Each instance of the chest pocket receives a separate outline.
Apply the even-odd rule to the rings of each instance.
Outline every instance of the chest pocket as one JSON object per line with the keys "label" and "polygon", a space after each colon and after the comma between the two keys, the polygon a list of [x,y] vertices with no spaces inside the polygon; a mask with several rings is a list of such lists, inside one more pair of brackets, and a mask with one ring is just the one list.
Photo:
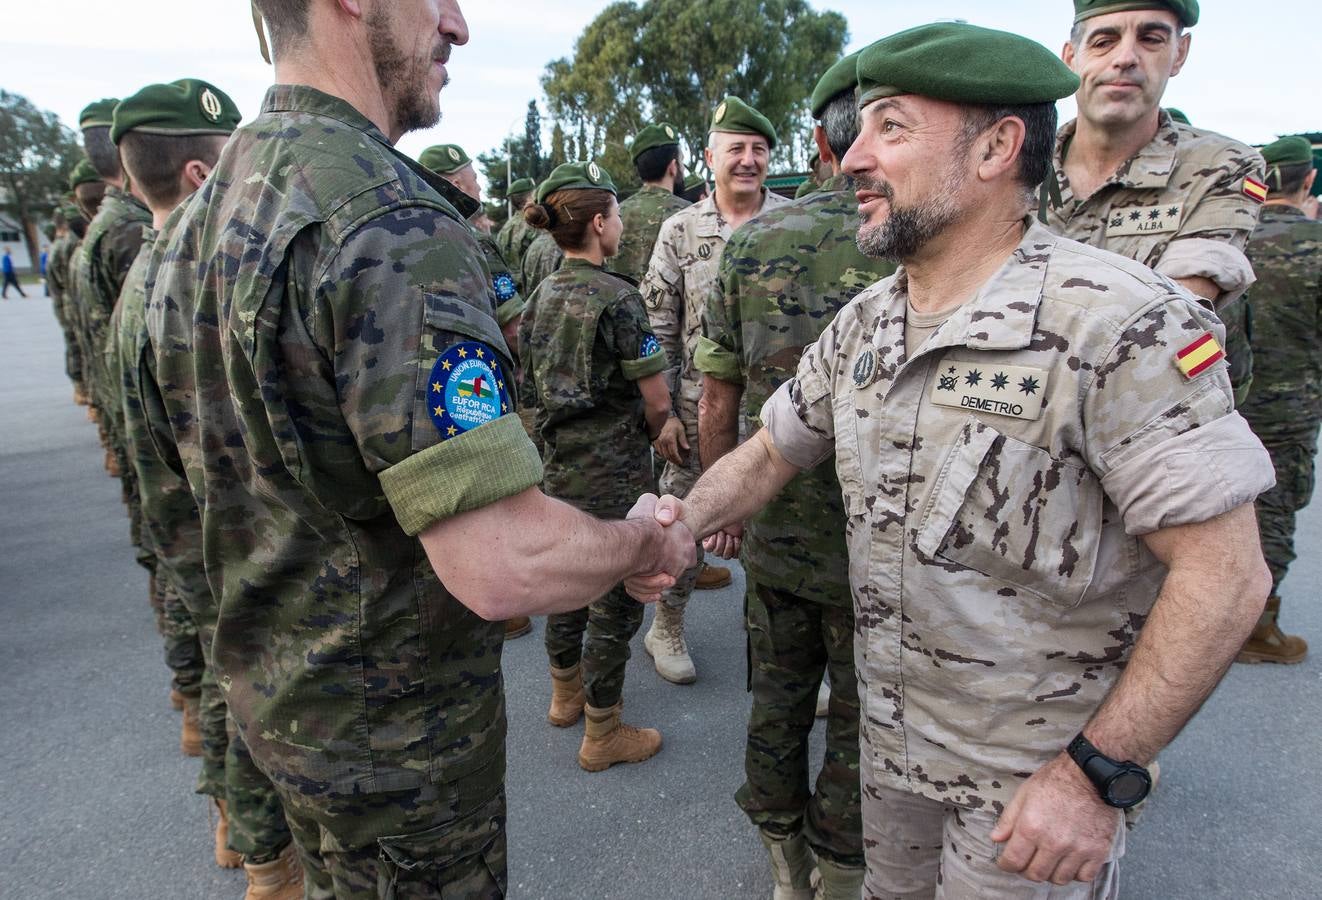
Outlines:
{"label": "chest pocket", "polygon": [[866,501],[859,431],[859,421],[855,392],[846,389],[833,399],[833,417],[836,429],[835,467],[848,517],[865,515],[868,511],[868,505]]}
{"label": "chest pocket", "polygon": [[1047,451],[1001,434],[984,422],[971,418],[944,462],[920,524],[915,546],[926,557],[948,561],[1004,582],[1062,607],[1077,606],[1094,579],[1105,498],[1099,482],[1084,465],[1054,457]]}

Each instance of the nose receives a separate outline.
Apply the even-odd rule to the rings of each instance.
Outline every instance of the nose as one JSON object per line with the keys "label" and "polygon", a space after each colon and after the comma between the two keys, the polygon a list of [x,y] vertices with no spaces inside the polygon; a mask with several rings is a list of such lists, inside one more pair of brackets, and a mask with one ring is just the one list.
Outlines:
{"label": "nose", "polygon": [[467,23],[457,0],[443,0],[439,27],[438,31],[441,37],[453,45],[460,46],[465,45],[469,40],[469,33]]}
{"label": "nose", "polygon": [[1112,58],[1112,67],[1123,70],[1132,69],[1139,64],[1137,46],[1138,39],[1137,35],[1125,35],[1118,43]]}
{"label": "nose", "polygon": [[867,176],[875,169],[875,162],[864,146],[861,134],[850,147],[841,161],[841,170],[852,177]]}

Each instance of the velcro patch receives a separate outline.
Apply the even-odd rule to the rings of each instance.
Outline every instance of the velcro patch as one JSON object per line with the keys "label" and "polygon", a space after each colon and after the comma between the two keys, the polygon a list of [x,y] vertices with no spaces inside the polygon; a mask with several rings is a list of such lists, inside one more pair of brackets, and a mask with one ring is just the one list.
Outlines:
{"label": "velcro patch", "polygon": [[985,364],[956,360],[945,360],[931,391],[931,402],[938,405],[1028,420],[1037,420],[1042,412],[1048,372],[1035,368]]}
{"label": "velcro patch", "polygon": [[428,388],[428,414],[444,441],[488,423],[511,411],[512,403],[496,352],[488,345],[477,342],[463,342],[448,347],[440,356],[432,368]]}
{"label": "velcro patch", "polygon": [[1224,352],[1211,332],[1204,332],[1202,336],[1176,353],[1177,366],[1187,379],[1192,380],[1205,372],[1218,362],[1225,358]]}
{"label": "velcro patch", "polygon": [[1269,190],[1267,185],[1251,177],[1245,177],[1242,190],[1244,194],[1259,203],[1263,203],[1267,199]]}
{"label": "velcro patch", "polygon": [[1139,236],[1148,234],[1171,233],[1178,231],[1182,218],[1182,204],[1176,203],[1162,206],[1119,208],[1112,208],[1107,218],[1106,237]]}

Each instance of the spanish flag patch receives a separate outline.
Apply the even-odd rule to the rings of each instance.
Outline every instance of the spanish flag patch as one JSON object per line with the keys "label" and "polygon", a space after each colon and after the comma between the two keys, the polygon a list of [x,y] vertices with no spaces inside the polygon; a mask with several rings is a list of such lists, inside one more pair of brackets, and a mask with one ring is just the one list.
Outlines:
{"label": "spanish flag patch", "polygon": [[1263,203],[1267,199],[1269,186],[1250,177],[1245,177],[1242,190],[1245,195],[1259,203]]}
{"label": "spanish flag patch", "polygon": [[1176,356],[1177,365],[1186,378],[1192,380],[1225,358],[1225,354],[1211,332],[1204,332],[1202,336],[1179,351]]}

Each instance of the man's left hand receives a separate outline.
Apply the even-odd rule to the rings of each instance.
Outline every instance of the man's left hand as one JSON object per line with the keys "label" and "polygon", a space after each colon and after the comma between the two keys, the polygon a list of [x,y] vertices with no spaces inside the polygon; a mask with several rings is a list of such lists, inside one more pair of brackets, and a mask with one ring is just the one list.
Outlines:
{"label": "man's left hand", "polygon": [[1096,878],[1109,857],[1122,814],[1102,801],[1096,789],[1070,757],[1063,752],[1031,776],[1017,791],[990,836],[992,841],[1002,845],[997,863],[1003,871],[1021,874],[1030,881],[1064,885],[1073,881],[1090,882]]}

